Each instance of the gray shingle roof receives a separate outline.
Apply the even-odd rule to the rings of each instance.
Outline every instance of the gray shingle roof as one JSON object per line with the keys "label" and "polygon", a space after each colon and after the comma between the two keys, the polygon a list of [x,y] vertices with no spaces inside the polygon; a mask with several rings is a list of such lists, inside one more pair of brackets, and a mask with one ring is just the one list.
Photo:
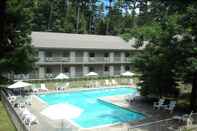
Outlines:
{"label": "gray shingle roof", "polygon": [[67,49],[87,49],[106,50],[131,50],[135,49],[130,45],[134,44],[134,40],[132,40],[129,42],[124,41],[122,38],[115,36],[94,35],[82,34],[77,34],[61,33],[43,32],[32,32],[32,44],[37,48],[48,48]]}

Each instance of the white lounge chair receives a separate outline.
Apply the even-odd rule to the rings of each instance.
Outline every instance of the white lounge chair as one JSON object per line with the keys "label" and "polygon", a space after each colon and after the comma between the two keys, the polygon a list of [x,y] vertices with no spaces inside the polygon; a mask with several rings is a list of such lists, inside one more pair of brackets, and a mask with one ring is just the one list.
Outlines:
{"label": "white lounge chair", "polygon": [[164,105],[164,109],[168,110],[172,113],[176,105],[176,101],[169,101],[171,102],[167,105]]}
{"label": "white lounge chair", "polygon": [[16,96],[10,96],[9,95],[8,100],[10,103],[14,103],[16,100]]}
{"label": "white lounge chair", "polygon": [[26,117],[27,116],[31,114],[27,108],[23,108],[25,109],[21,110],[21,117],[23,121]]}
{"label": "white lounge chair", "polygon": [[59,89],[63,91],[64,90],[66,89],[64,88],[68,88],[70,84],[68,81],[65,85],[60,87]]}
{"label": "white lounge chair", "polygon": [[137,91],[136,93],[129,95],[126,96],[126,100],[130,103],[134,101],[137,96],[141,96],[140,95]]}
{"label": "white lounge chair", "polygon": [[111,86],[111,84],[109,80],[105,80],[105,85],[107,86]]}
{"label": "white lounge chair", "polygon": [[101,84],[97,81],[94,82],[95,87],[99,87],[100,85]]}
{"label": "white lounge chair", "polygon": [[31,105],[32,103],[31,104],[32,98],[32,96],[29,96],[25,101],[26,106],[27,105]]}
{"label": "white lounge chair", "polygon": [[70,85],[70,83],[68,81],[65,86],[67,89]]}
{"label": "white lounge chair", "polygon": [[33,123],[37,123],[35,124],[39,123],[37,118],[32,114],[30,114],[26,116],[24,120],[25,124],[28,124],[26,125],[31,126]]}
{"label": "white lounge chair", "polygon": [[34,88],[32,89],[33,93],[36,93],[40,91],[36,88]]}
{"label": "white lounge chair", "polygon": [[125,99],[130,103],[134,101],[135,100],[135,96],[133,95],[127,95]]}
{"label": "white lounge chair", "polygon": [[48,89],[47,89],[45,84],[43,83],[42,82],[40,89],[42,91],[48,91]]}
{"label": "white lounge chair", "polygon": [[187,127],[190,127],[188,126],[192,125],[193,121],[192,114],[193,116],[193,111],[189,114],[185,114],[181,116],[174,116],[173,119],[176,119],[183,122],[186,122]]}
{"label": "white lounge chair", "polygon": [[133,79],[129,79],[128,82],[128,83],[129,86],[133,86],[134,84],[134,83]]}
{"label": "white lounge chair", "polygon": [[164,101],[166,100],[162,99],[158,99],[160,100],[158,102],[154,102],[153,104],[153,108],[156,109],[161,109],[159,108],[164,107]]}
{"label": "white lounge chair", "polygon": [[112,85],[118,85],[118,82],[114,79],[111,80]]}

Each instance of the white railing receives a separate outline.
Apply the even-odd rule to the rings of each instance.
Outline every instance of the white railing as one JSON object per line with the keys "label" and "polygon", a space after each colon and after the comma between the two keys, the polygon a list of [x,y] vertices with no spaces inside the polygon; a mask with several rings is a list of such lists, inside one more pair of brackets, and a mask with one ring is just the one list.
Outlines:
{"label": "white railing", "polygon": [[66,62],[70,62],[70,58],[68,57],[46,57],[45,61],[50,62],[60,62],[58,61]]}
{"label": "white railing", "polygon": [[44,62],[57,62],[72,63],[128,63],[130,62],[129,58],[113,57],[114,58],[106,57],[84,57],[86,58],[82,57],[72,57],[74,58],[68,57],[46,57]]}
{"label": "white railing", "polygon": [[197,113],[194,113],[190,119],[192,119],[192,123],[191,125],[187,125],[188,123],[184,121],[179,120],[171,118],[163,120],[156,121],[152,122],[145,123],[138,125],[134,126],[130,126],[128,129],[128,131],[191,131],[189,130],[193,131],[197,131]]}

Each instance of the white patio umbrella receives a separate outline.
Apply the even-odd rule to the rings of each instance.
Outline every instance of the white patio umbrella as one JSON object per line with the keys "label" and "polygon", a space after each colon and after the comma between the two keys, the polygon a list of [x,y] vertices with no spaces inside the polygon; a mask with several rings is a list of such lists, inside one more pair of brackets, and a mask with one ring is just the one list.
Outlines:
{"label": "white patio umbrella", "polygon": [[123,76],[134,76],[135,74],[129,71],[127,71],[121,74]]}
{"label": "white patio umbrella", "polygon": [[62,73],[61,73],[54,78],[56,79],[68,79],[70,78],[66,75]]}
{"label": "white patio umbrella", "polygon": [[89,73],[84,76],[98,76],[98,73],[94,72],[89,72]]}
{"label": "white patio umbrella", "polygon": [[21,81],[17,81],[17,82],[7,87],[11,89],[22,88],[31,86],[32,84],[25,82]]}

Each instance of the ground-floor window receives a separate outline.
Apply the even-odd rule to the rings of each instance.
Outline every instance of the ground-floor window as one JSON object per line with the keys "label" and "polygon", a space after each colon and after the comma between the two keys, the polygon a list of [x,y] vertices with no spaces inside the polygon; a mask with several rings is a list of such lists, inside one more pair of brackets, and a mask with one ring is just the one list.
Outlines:
{"label": "ground-floor window", "polygon": [[95,71],[94,67],[89,67],[89,72],[94,72]]}
{"label": "ground-floor window", "polygon": [[64,73],[69,73],[69,68],[68,67],[64,67]]}
{"label": "ground-floor window", "polygon": [[105,66],[104,69],[105,72],[109,71],[109,66]]}
{"label": "ground-floor window", "polygon": [[52,69],[50,67],[46,67],[46,73],[52,73]]}

